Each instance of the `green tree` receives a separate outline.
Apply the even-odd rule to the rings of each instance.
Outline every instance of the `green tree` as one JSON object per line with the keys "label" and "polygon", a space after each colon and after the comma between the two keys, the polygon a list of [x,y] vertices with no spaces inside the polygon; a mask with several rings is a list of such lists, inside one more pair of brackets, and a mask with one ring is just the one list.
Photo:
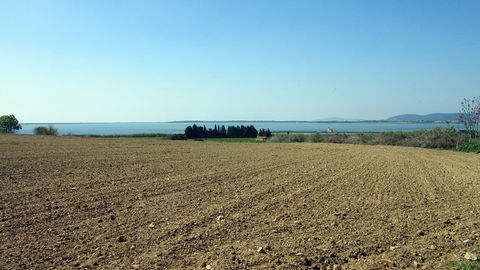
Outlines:
{"label": "green tree", "polygon": [[189,126],[185,129],[185,133],[184,133],[187,138],[195,138],[195,135],[192,127],[190,126]]}
{"label": "green tree", "polygon": [[48,128],[43,126],[36,127],[34,130],[34,134],[37,135],[50,135],[57,136],[58,134],[58,130],[51,125]]}
{"label": "green tree", "polygon": [[22,128],[18,121],[14,115],[4,115],[0,117],[0,132],[3,133],[13,133],[17,130],[21,129]]}

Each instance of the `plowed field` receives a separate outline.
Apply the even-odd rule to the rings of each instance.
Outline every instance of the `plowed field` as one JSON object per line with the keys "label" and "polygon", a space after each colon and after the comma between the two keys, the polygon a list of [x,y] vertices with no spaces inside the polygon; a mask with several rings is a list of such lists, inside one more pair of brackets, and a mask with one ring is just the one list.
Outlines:
{"label": "plowed field", "polygon": [[0,135],[0,269],[30,268],[191,269],[374,269],[397,268],[452,269],[443,262],[463,259],[464,252],[474,252],[480,240],[480,154],[399,147],[296,143],[225,143],[190,141],[167,141],[143,139],[117,139]]}

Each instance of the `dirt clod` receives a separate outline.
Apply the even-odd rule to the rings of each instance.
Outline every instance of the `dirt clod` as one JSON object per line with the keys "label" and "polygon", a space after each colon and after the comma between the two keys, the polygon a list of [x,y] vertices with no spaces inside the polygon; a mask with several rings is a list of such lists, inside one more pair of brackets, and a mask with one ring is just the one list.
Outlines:
{"label": "dirt clod", "polygon": [[425,235],[425,232],[422,230],[418,230],[416,233],[416,235],[421,236]]}
{"label": "dirt clod", "polygon": [[127,240],[128,239],[124,236],[120,236],[117,240],[119,243],[126,242]]}
{"label": "dirt clod", "polygon": [[306,266],[311,266],[312,265],[312,261],[310,259],[306,258],[303,259],[303,264]]}

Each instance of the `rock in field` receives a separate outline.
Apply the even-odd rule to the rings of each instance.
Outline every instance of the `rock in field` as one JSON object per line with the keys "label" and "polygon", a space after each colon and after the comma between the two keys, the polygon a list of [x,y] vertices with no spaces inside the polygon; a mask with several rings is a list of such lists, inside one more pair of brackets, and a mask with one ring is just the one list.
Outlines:
{"label": "rock in field", "polygon": [[394,262],[391,260],[387,259],[383,258],[385,259],[381,259],[381,262],[386,265],[391,267],[395,266]]}
{"label": "rock in field", "polygon": [[467,252],[464,257],[466,259],[472,261],[477,261],[478,259],[477,255],[472,253]]}

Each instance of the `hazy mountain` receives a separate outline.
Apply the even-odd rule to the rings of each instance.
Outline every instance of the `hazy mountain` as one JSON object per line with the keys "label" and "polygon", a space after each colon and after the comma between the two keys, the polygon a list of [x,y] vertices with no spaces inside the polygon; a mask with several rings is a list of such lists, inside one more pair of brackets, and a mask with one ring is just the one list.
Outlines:
{"label": "hazy mountain", "polygon": [[387,121],[394,122],[425,122],[446,121],[453,121],[458,120],[459,116],[458,113],[432,113],[434,114],[423,115],[411,114],[407,114],[399,115],[392,117],[388,118]]}

